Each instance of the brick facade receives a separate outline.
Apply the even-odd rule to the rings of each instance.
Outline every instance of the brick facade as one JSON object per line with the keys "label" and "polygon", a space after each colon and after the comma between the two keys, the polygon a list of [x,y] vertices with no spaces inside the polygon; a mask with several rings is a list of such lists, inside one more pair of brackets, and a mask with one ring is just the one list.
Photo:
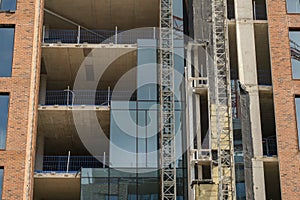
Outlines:
{"label": "brick facade", "polygon": [[4,24],[15,25],[14,56],[13,55],[12,77],[0,78],[0,92],[6,92],[10,94],[10,99],[8,123],[6,150],[0,151],[0,166],[4,167],[4,171],[3,192],[2,199],[7,200],[32,199],[33,173],[33,163],[35,151],[34,149],[35,143],[36,128],[37,106],[39,76],[40,58],[40,42],[42,13],[40,11],[43,1],[37,0],[17,0],[17,8],[15,13],[4,12],[0,12],[0,24]]}
{"label": "brick facade", "polygon": [[292,80],[292,69],[290,56],[289,32],[289,28],[300,28],[300,14],[287,14],[286,7],[286,0],[267,0],[268,10],[269,31],[271,56],[273,83],[274,100],[278,151],[280,176],[282,199],[291,199],[289,200],[299,199],[300,193],[300,153],[298,147],[298,142],[295,105],[294,97],[296,94],[300,94],[300,80]]}

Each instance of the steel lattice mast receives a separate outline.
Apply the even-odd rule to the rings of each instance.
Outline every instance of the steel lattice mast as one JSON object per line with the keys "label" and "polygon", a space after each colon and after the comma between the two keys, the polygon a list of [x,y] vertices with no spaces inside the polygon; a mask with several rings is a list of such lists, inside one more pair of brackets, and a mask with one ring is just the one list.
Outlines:
{"label": "steel lattice mast", "polygon": [[233,190],[234,186],[234,177],[233,144],[233,139],[230,116],[231,108],[230,86],[230,82],[228,60],[228,48],[227,43],[228,41],[226,21],[226,9],[226,0],[212,0],[212,11],[213,33],[214,64],[215,66],[215,84],[216,104],[217,134],[218,156],[218,180],[219,178],[218,194],[219,200],[234,199],[234,194]]}
{"label": "steel lattice mast", "polygon": [[175,154],[175,134],[174,93],[174,55],[173,42],[174,38],[173,31],[173,0],[160,0],[160,28],[159,51],[159,55],[160,73],[159,77],[160,83],[160,156],[161,178],[161,200],[176,200],[176,177]]}

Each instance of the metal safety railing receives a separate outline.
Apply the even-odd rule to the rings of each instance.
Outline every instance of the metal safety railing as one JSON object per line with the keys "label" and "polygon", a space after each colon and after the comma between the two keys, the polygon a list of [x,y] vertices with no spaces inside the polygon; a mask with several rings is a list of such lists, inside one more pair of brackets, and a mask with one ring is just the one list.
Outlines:
{"label": "metal safety railing", "polygon": [[117,28],[114,30],[89,30],[81,29],[79,26],[77,30],[48,29],[44,28],[43,39],[43,43],[58,43],[77,44],[81,44],[85,43],[96,44],[136,44],[138,39],[157,39],[157,28],[153,27],[154,28],[137,29],[130,31],[118,30]]}
{"label": "metal safety railing", "polygon": [[99,90],[95,91],[89,90],[73,90],[65,89],[67,90],[46,91],[45,103],[39,103],[42,105],[62,105],[67,106],[82,105],[101,105],[105,106],[110,105],[111,100],[128,100],[132,101],[136,100],[136,94],[131,94],[130,92],[124,91],[115,91],[113,92],[109,90]]}
{"label": "metal safety railing", "polygon": [[263,155],[268,156],[276,156],[277,154],[277,147],[276,136],[269,136],[271,137],[264,138],[262,139],[263,143]]}
{"label": "metal safety railing", "polygon": [[44,156],[43,159],[43,170],[36,170],[36,172],[49,172],[66,173],[70,173],[79,171],[82,168],[107,168],[108,164],[108,157],[106,156],[94,156],[96,157],[90,156]]}
{"label": "metal safety railing", "polygon": [[212,156],[211,149],[199,149],[201,150],[196,149],[192,149],[191,152],[191,161],[196,162],[196,163],[199,162],[211,162],[212,160]]}

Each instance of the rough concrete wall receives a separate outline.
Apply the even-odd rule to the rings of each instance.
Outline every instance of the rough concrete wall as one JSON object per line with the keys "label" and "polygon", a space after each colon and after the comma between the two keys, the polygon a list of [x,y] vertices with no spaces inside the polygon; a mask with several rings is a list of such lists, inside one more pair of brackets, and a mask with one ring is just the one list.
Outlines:
{"label": "rough concrete wall", "polygon": [[241,86],[240,88],[240,99],[241,119],[242,139],[243,143],[244,163],[244,168],[246,191],[246,196],[247,200],[251,200],[254,199],[253,182],[253,173],[252,166],[253,150],[252,135],[251,131],[250,110],[250,104],[249,95],[247,91],[245,91]]}
{"label": "rough concrete wall", "polygon": [[[212,28],[212,12],[211,1],[209,0],[203,0],[201,1],[197,0],[191,0],[192,8],[193,17],[189,20],[192,25],[190,25],[191,28],[190,33],[192,38],[197,42],[205,40],[209,41],[209,43],[207,49],[206,48],[208,55],[208,70],[210,97],[213,104],[215,102],[214,89],[214,73],[213,68],[214,70],[213,63],[213,48],[212,43],[213,45]],[[207,58],[203,57],[202,57],[198,60],[204,60]]]}

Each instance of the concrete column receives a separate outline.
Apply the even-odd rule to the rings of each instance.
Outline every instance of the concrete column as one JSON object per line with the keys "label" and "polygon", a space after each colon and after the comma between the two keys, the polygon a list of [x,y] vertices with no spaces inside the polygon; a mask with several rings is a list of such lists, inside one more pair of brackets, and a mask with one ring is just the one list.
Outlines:
{"label": "concrete column", "polygon": [[[197,142],[197,146],[198,150],[201,150],[202,148],[201,142],[202,144],[201,137],[201,111],[200,107],[201,103],[201,98],[199,94],[195,94],[195,116],[196,128]],[[200,68],[199,63],[199,59],[198,54],[199,56],[198,46],[195,46],[193,49],[194,64],[195,72],[195,76],[196,78],[199,77]],[[198,165],[198,179],[202,180],[202,165]],[[195,86],[197,87],[199,86],[199,82],[197,80]],[[202,76],[204,75],[202,74],[201,74]]]}
{"label": "concrete column", "polygon": [[40,105],[44,105],[46,102],[45,103],[46,99],[46,93],[47,79],[47,75],[43,74],[40,77],[40,82],[39,97],[39,103]]}
{"label": "concrete column", "polygon": [[[187,155],[188,169],[188,184],[191,184],[194,179],[195,179],[194,174],[194,167],[191,163],[190,150],[194,149],[194,145],[193,140],[194,142],[194,138],[193,109],[193,97],[192,86],[192,82],[189,81],[189,78],[193,76],[191,71],[192,67],[192,62],[191,64],[192,58],[191,52],[192,50],[190,43],[187,48],[187,56],[186,77],[186,97],[187,101],[186,116],[186,120],[187,132],[186,136],[188,149]],[[188,187],[188,195],[190,199],[194,199],[195,197],[195,191],[192,187]]]}
{"label": "concrete column", "polygon": [[36,170],[43,170],[43,165],[44,149],[44,136],[42,134],[38,134],[37,140],[36,151],[35,169]]}
{"label": "concrete column", "polygon": [[246,191],[253,190],[255,200],[264,200],[265,196],[264,173],[262,157],[263,156],[261,127],[259,97],[257,78],[256,56],[255,47],[255,40],[253,19],[253,15],[252,0],[236,0],[235,4],[236,28],[237,44],[239,75],[240,82],[246,87],[246,90],[249,94],[249,111],[250,127],[252,136],[253,156],[251,159],[252,161],[252,170],[253,188],[246,188]]}

